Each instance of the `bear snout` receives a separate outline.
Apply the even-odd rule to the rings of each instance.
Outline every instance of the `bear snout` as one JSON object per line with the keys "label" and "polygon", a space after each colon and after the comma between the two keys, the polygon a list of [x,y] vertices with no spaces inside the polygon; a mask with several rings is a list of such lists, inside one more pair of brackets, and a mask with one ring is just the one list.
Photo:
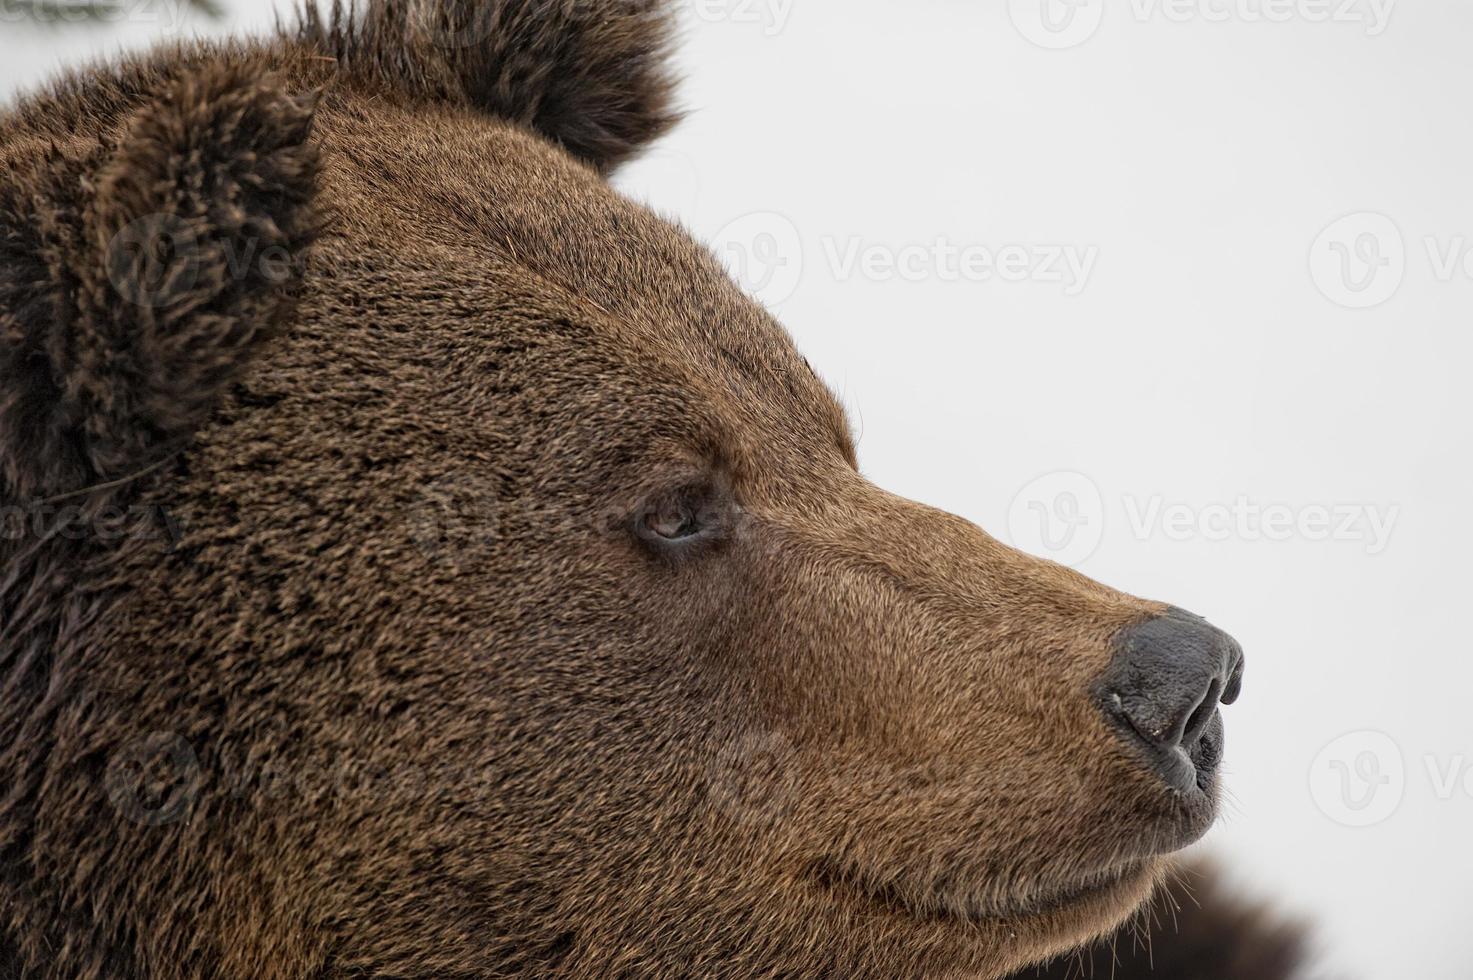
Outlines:
{"label": "bear snout", "polygon": [[1123,629],[1115,638],[1113,659],[1096,688],[1101,707],[1117,733],[1136,748],[1144,763],[1173,791],[1210,790],[1223,752],[1223,726],[1218,704],[1232,704],[1240,693],[1244,662],[1241,646],[1231,636],[1195,615],[1174,607],[1161,615]]}

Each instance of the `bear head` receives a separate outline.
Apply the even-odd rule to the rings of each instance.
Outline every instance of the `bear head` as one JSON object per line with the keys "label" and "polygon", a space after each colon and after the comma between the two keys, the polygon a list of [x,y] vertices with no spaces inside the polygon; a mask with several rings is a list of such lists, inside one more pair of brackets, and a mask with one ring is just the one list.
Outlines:
{"label": "bear head", "polygon": [[251,43],[181,45],[68,77],[0,116],[0,505],[0,689],[0,960],[27,977],[995,977],[1108,931],[1139,906],[1163,872],[1163,856],[1201,836],[1215,815],[1221,701],[1235,697],[1242,654],[1203,621],[1006,547],[964,520],[889,494],[864,479],[842,408],[776,323],[689,234],[610,189],[606,175],[672,123],[666,5],[634,0],[381,1]]}

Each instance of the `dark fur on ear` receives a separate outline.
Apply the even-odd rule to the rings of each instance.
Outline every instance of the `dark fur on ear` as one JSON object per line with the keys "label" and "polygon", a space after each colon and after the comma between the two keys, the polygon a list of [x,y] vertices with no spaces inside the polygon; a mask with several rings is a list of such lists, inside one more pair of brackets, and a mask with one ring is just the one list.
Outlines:
{"label": "dark fur on ear", "polygon": [[1259,980],[1298,980],[1308,964],[1305,931],[1262,905],[1244,901],[1227,894],[1210,868],[1197,867],[1178,871],[1176,881],[1164,888],[1140,914],[1139,919],[1108,938],[1074,954],[1066,955],[1044,966],[1020,972],[1011,980]]}
{"label": "dark fur on ear", "polygon": [[671,107],[674,84],[666,63],[671,37],[671,4],[666,0],[371,0],[363,10],[336,8],[325,21],[310,4],[303,10],[300,38],[336,58],[347,74],[413,97],[469,104],[489,114],[531,127],[606,173],[666,131],[677,118]]}
{"label": "dark fur on ear", "polygon": [[316,150],[308,141],[313,107],[239,68],[216,66],[186,74],[141,107],[113,137],[80,154],[12,150],[14,177],[0,190],[0,487],[14,499],[74,490],[90,482],[113,479],[153,463],[192,431],[276,323],[319,223],[311,207],[317,169]]}

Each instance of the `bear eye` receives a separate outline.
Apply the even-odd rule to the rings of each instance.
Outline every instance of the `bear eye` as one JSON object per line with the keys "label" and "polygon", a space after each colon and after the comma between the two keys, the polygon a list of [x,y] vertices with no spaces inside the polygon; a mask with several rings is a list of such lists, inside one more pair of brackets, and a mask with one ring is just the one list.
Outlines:
{"label": "bear eye", "polygon": [[682,499],[665,502],[646,512],[641,522],[641,529],[644,535],[662,541],[677,541],[699,534],[702,529],[701,521],[688,500]]}
{"label": "bear eye", "polygon": [[636,515],[631,530],[648,547],[666,556],[692,555],[708,544],[712,544],[723,538],[731,523],[734,505],[725,489],[706,481],[699,481],[672,492],[666,492],[648,502]]}

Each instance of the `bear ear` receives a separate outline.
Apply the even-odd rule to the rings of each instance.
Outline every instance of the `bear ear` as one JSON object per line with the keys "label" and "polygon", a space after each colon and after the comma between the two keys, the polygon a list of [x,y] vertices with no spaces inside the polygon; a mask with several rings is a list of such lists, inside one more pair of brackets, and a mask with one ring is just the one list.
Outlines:
{"label": "bear ear", "polygon": [[290,97],[273,80],[251,77],[241,68],[217,66],[184,75],[136,112],[117,135],[79,157],[58,150],[12,151],[11,179],[0,190],[0,474],[6,494],[21,498],[70,490],[129,474],[156,462],[188,437],[279,322],[318,224],[313,208],[318,156],[308,140],[314,100]]}
{"label": "bear ear", "polygon": [[672,107],[674,82],[667,63],[673,34],[673,0],[373,0],[355,17],[338,8],[328,23],[318,17],[315,5],[305,5],[302,38],[336,59],[348,73],[417,97],[466,103],[492,115],[531,127],[606,174],[666,131],[678,118]]}

